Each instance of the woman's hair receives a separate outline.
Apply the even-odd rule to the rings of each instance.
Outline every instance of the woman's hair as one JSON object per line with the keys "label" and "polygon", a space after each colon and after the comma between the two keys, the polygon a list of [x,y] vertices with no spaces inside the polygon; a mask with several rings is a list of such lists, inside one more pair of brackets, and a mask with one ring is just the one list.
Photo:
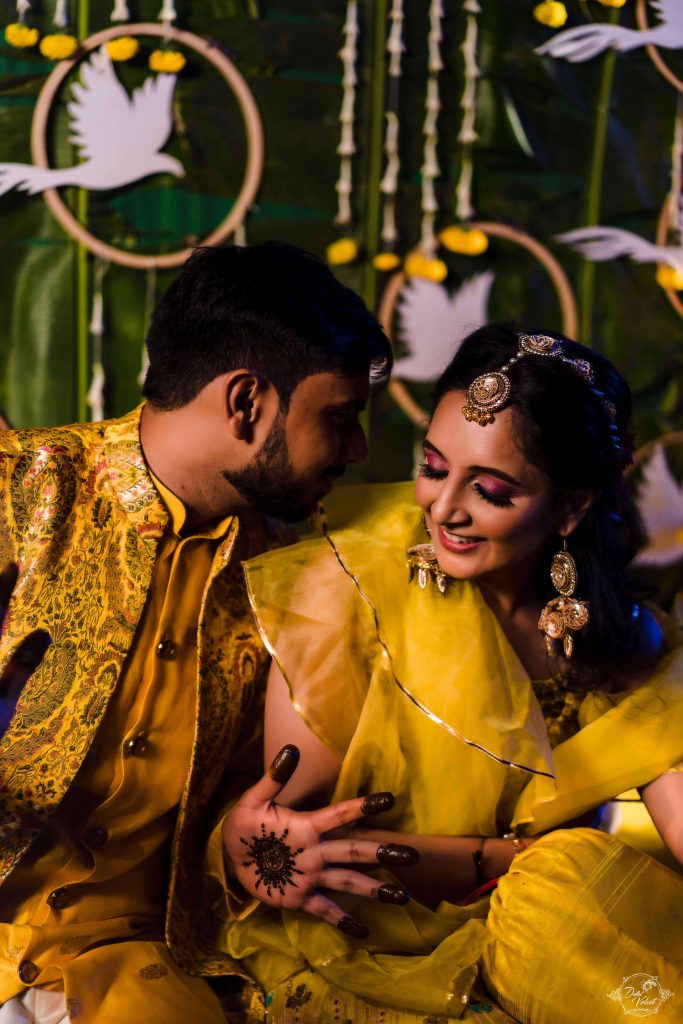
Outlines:
{"label": "woman's hair", "polygon": [[[529,463],[541,469],[553,483],[558,508],[571,509],[586,492],[595,496],[592,505],[569,539],[569,550],[578,567],[577,597],[589,602],[590,623],[576,636],[571,676],[587,688],[608,689],[610,678],[616,683],[630,659],[640,652],[640,630],[635,627],[639,589],[626,568],[645,541],[642,523],[625,484],[624,471],[633,459],[633,438],[630,428],[631,401],[629,388],[609,360],[595,352],[554,332],[541,332],[561,342],[563,357],[588,361],[593,371],[593,384],[560,358],[537,355],[523,356],[505,372],[512,386],[508,404],[514,409],[519,443]],[[479,375],[499,369],[517,354],[519,331],[509,324],[489,324],[468,336],[435,386],[432,397],[433,409],[447,392],[466,389]],[[559,546],[557,537],[551,537],[540,568],[539,588],[544,602],[557,594],[549,578],[550,559]]]}

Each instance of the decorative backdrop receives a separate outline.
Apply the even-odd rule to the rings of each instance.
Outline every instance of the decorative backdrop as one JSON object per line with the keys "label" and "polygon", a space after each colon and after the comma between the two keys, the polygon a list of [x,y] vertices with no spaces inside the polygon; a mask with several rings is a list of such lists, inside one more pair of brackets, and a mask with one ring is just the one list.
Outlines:
{"label": "decorative backdrop", "polygon": [[[47,82],[61,76],[43,126],[45,167],[70,169],[83,163],[93,122],[73,108],[85,102],[84,91],[113,74],[128,103],[156,96],[168,122],[153,152],[170,158],[162,172],[136,176],[127,156],[122,182],[87,189],[74,179],[55,193],[90,235],[125,253],[161,257],[193,245],[227,221],[242,195],[244,210],[229,223],[229,236],[255,241],[279,237],[330,257],[340,278],[381,312],[397,346],[401,381],[374,402],[369,419],[371,458],[360,474],[366,479],[397,479],[410,474],[430,385],[454,337],[488,317],[518,320],[523,326],[564,329],[613,358],[634,387],[637,439],[642,445],[683,428],[681,153],[683,149],[683,4],[676,0],[376,0],[244,0],[0,0],[0,24],[17,26],[0,46],[0,408],[14,425],[52,424],[95,415],[118,415],[138,401],[145,321],[176,270],[121,266],[69,236],[39,193],[29,196],[3,168],[36,163],[37,105]],[[675,432],[660,463],[642,459],[644,500],[652,507],[683,478],[680,438]],[[673,560],[683,558],[683,507],[679,501],[666,524]],[[119,54],[102,57],[91,37],[113,27]],[[56,61],[68,36],[90,41],[67,66]],[[137,53],[126,20],[168,29],[155,37],[134,31]],[[263,124],[263,175],[255,152],[254,118]],[[51,58],[21,42],[35,28]],[[195,50],[172,36],[173,29],[200,39]],[[105,144],[110,114],[99,116]],[[233,80],[208,55],[234,70]],[[250,172],[254,191],[243,191]]]}

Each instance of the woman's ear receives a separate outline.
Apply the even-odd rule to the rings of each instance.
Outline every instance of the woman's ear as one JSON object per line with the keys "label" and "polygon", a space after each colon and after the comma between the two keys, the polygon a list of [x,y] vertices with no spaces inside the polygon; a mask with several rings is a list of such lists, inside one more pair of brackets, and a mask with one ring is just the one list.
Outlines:
{"label": "woman's ear", "polygon": [[568,538],[581,522],[594,503],[596,496],[594,492],[571,492],[562,503],[557,522],[557,529],[561,536]]}

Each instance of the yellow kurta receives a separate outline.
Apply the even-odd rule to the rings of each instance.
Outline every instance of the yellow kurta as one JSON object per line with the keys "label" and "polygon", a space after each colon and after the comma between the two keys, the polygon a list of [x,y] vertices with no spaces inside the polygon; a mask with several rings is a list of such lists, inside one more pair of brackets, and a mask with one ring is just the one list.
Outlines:
{"label": "yellow kurta", "polygon": [[[499,836],[514,827],[526,835],[554,828],[632,786],[643,785],[678,763],[683,755],[683,651],[679,639],[646,686],[601,703],[589,694],[578,707],[578,730],[551,748],[545,721],[527,674],[474,582],[452,582],[444,598],[433,586],[424,591],[408,583],[405,551],[419,539],[419,516],[408,484],[339,491],[328,504],[329,537],[261,557],[245,567],[260,627],[291,688],[294,704],[316,734],[338,755],[341,765],[334,800],[387,789],[396,795],[396,805],[375,824],[404,833]],[[403,908],[342,896],[346,911],[370,927],[369,939],[358,942],[301,913],[258,911],[242,922],[226,923],[223,941],[230,954],[244,959],[268,993],[270,1022],[333,1020],[395,1024],[452,1018],[506,1020],[475,987],[483,968],[489,989],[515,1018],[529,1024],[620,1020],[622,1007],[609,997],[627,974],[649,969],[677,996],[660,1009],[659,1021],[673,1022],[683,1006],[683,878],[606,835],[589,830],[559,831],[541,840],[520,856],[492,902],[486,898],[466,907],[443,903],[435,911],[411,901]],[[573,904],[582,911],[582,930],[550,929],[547,918],[560,900],[545,898],[556,857],[562,865],[565,924]],[[542,962],[538,975],[571,962],[574,971],[548,992],[549,1002],[521,998],[528,970]],[[638,940],[644,893],[661,930],[658,943]],[[611,943],[613,954],[600,966],[590,955]],[[629,901],[629,877],[638,878],[639,900]],[[602,937],[594,948],[578,941],[591,933]]]}

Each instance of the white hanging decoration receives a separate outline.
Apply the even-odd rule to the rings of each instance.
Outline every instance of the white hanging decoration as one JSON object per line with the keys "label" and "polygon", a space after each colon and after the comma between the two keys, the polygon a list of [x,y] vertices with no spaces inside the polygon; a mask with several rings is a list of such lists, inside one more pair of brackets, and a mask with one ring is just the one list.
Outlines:
{"label": "white hanging decoration", "polygon": [[420,247],[421,252],[428,257],[433,257],[437,247],[437,242],[434,232],[434,228],[438,205],[435,192],[434,183],[440,172],[437,156],[438,132],[438,118],[441,107],[438,83],[438,76],[443,67],[440,48],[443,36],[442,23],[444,12],[442,0],[431,0],[429,11],[429,25],[428,46],[429,50],[428,77],[425,108],[423,163],[421,168],[422,184],[422,198],[421,207],[422,213]]}
{"label": "white hanging decoration", "polygon": [[130,12],[126,0],[115,0],[114,7],[111,14],[110,19],[113,22],[127,22],[130,18]]}
{"label": "white hanging decoration", "polygon": [[17,21],[23,24],[25,20],[25,17],[31,7],[30,0],[17,0],[16,6],[17,16]]}
{"label": "white hanging decoration", "polygon": [[56,0],[55,7],[55,12],[53,18],[53,23],[60,29],[65,29],[68,25],[69,22],[67,10],[67,0]]}
{"label": "white hanging decoration", "polygon": [[468,333],[488,322],[488,302],[495,275],[489,271],[474,275],[465,281],[451,296],[443,285],[418,277],[413,277],[401,293],[398,312],[398,333],[408,350],[408,355],[394,363],[394,376],[402,380],[421,382],[434,382],[445,369]]}
{"label": "white hanging decoration", "polygon": [[671,187],[668,200],[668,210],[669,230],[671,239],[677,246],[681,246],[682,236],[681,210],[683,149],[683,94],[677,93],[677,100],[671,156]]}
{"label": "white hanging decoration", "polygon": [[85,158],[83,162],[69,168],[45,169],[28,164],[0,163],[0,196],[14,188],[33,194],[49,189],[71,185],[93,190],[115,189],[158,173],[170,173],[177,177],[184,177],[184,167],[176,158],[161,152],[173,129],[172,102],[177,76],[171,74],[151,75],[130,97],[118,79],[105,49],[94,52],[88,61],[82,64],[82,81],[71,86],[71,101],[68,105],[70,137]]}
{"label": "white hanging decoration", "polygon": [[646,30],[634,30],[623,26],[604,24],[588,24],[560,32],[534,51],[538,54],[562,58],[574,63],[588,61],[610,47],[622,53],[647,44],[670,49],[683,48],[683,5],[680,0],[651,0],[651,5],[661,18],[659,24]]}
{"label": "white hanging decoration", "polygon": [[104,418],[104,394],[105,374],[103,362],[104,315],[103,292],[103,281],[108,268],[108,264],[98,259],[95,264],[93,292],[93,306],[89,330],[92,337],[92,349],[93,355],[91,384],[86,397],[86,404],[91,409],[91,422],[101,422]]}
{"label": "white hanging decoration", "polygon": [[159,20],[166,24],[171,24],[177,19],[177,14],[174,3],[174,0],[164,0],[159,15]]}
{"label": "white hanging decoration", "polygon": [[343,62],[343,96],[340,114],[341,132],[340,142],[337,148],[337,154],[341,157],[339,178],[335,187],[338,197],[338,211],[333,223],[345,228],[350,228],[352,221],[351,196],[352,192],[352,159],[356,151],[354,136],[355,108],[357,77],[356,72],[357,46],[359,30],[358,21],[357,0],[348,0],[344,29],[344,44],[338,55]]}
{"label": "white hanging decoration", "polygon": [[403,0],[393,0],[390,16],[390,28],[387,41],[387,50],[389,57],[389,108],[386,113],[386,127],[384,149],[386,160],[385,170],[379,187],[384,198],[381,234],[382,248],[391,251],[397,243],[398,235],[395,219],[395,208],[400,162],[398,145],[399,140],[398,96],[401,73],[401,57],[405,48],[402,40],[403,20]]}
{"label": "white hanging decoration", "polygon": [[[156,268],[152,266],[148,269],[146,277],[145,307],[144,312],[144,328],[145,338],[149,327],[156,302]],[[142,389],[149,365],[149,357],[145,341],[143,339],[143,344],[141,368],[137,380],[138,384]]]}
{"label": "white hanging decoration", "polygon": [[466,0],[464,8],[467,14],[467,23],[465,39],[461,47],[464,59],[465,84],[460,103],[463,114],[461,126],[457,139],[462,148],[461,169],[455,193],[456,203],[456,219],[461,222],[466,222],[472,219],[475,212],[472,201],[472,188],[473,168],[472,147],[479,138],[475,128],[476,110],[477,84],[481,73],[477,63],[478,24],[477,17],[481,12],[481,8],[477,0]]}
{"label": "white hanging decoration", "polygon": [[658,444],[643,470],[636,501],[648,538],[648,545],[636,557],[634,564],[641,565],[664,566],[683,560],[683,489],[671,472],[662,445]]}

